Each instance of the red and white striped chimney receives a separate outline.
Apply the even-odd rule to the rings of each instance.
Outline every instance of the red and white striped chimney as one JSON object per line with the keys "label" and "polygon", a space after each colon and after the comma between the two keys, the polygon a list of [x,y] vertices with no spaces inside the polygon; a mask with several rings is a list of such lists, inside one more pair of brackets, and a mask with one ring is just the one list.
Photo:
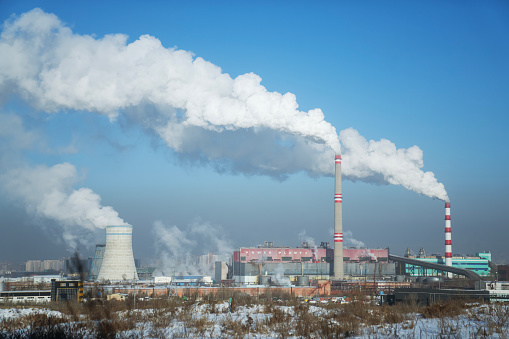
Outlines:
{"label": "red and white striped chimney", "polygon": [[[452,267],[452,252],[451,231],[451,225],[450,206],[450,202],[446,202],[445,205],[445,265],[451,267]],[[447,274],[448,277],[452,277],[452,275],[449,271]]]}
{"label": "red and white striped chimney", "polygon": [[334,207],[334,264],[333,268],[334,272],[334,279],[344,279],[343,254],[343,242],[342,219],[342,199],[341,176],[341,155],[335,155],[335,184]]}

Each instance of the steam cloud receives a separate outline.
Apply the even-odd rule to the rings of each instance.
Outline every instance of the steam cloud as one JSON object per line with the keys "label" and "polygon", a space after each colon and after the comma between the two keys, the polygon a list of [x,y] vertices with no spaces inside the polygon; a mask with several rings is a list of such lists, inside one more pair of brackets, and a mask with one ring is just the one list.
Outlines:
{"label": "steam cloud", "polygon": [[82,227],[86,229],[104,228],[108,225],[128,225],[118,217],[118,213],[108,206],[100,205],[101,197],[88,188],[72,189],[78,179],[77,171],[74,166],[68,163],[62,163],[51,167],[43,166],[38,166],[34,168],[19,168],[11,170],[2,176],[6,190],[10,194],[23,200],[29,210],[40,216],[58,221],[65,225]]}
{"label": "steam cloud", "polygon": [[[165,275],[212,275],[214,268],[214,262],[218,260],[226,261],[233,251],[233,247],[228,239],[224,238],[224,233],[221,227],[212,224],[195,221],[182,230],[176,226],[166,226],[160,221],[156,221],[153,228],[153,232],[156,237],[156,249],[158,256],[162,261],[162,269]],[[208,253],[212,253],[217,257],[211,259]],[[206,257],[209,259],[200,261],[199,258],[203,259]]]}
{"label": "steam cloud", "polygon": [[74,165],[67,163],[62,163],[49,167],[45,165],[33,167],[26,165],[20,155],[20,150],[29,149],[40,140],[36,133],[25,129],[21,120],[16,114],[0,114],[0,136],[2,153],[0,157],[0,187],[5,195],[16,201],[21,201],[29,213],[38,217],[55,221],[62,227],[62,232],[59,232],[70,249],[75,249],[78,242],[87,245],[87,231],[93,231],[98,228],[104,228],[108,225],[127,225],[110,206],[102,206],[100,196],[88,188],[73,189],[81,180]]}
{"label": "steam cloud", "polygon": [[[116,34],[97,39],[90,36],[75,34],[54,15],[35,9],[5,23],[0,40],[0,93],[11,93],[21,97],[37,109],[50,113],[65,110],[83,110],[105,115],[113,120],[120,116],[159,136],[184,161],[211,163],[217,170],[254,174],[263,174],[281,178],[298,171],[304,171],[313,176],[333,175],[333,153],[343,151],[343,175],[351,180],[400,185],[418,193],[448,201],[444,186],[437,181],[432,172],[423,172],[422,150],[416,146],[401,150],[388,140],[368,141],[352,128],[341,131],[339,139],[334,127],[326,121],[321,110],[300,111],[294,94],[270,92],[263,86],[259,75],[248,73],[232,78],[218,67],[187,51],[163,47],[158,39],[146,34],[128,45],[126,35]],[[344,145],[341,151],[339,140]]]}
{"label": "steam cloud", "polygon": [[419,147],[413,146],[407,149],[400,149],[396,148],[395,144],[385,139],[378,141],[368,141],[355,130],[351,128],[340,131],[340,139],[343,145],[343,149],[342,174],[347,178],[353,181],[358,180],[383,184],[386,183],[403,186],[405,188],[427,196],[443,200],[448,202],[448,197],[443,184],[439,183],[432,172],[424,172],[420,169],[423,167],[423,152]]}
{"label": "steam cloud", "polygon": [[364,248],[366,247],[365,243],[361,241],[356,239],[353,237],[353,233],[350,231],[348,230],[343,233],[344,237],[344,241],[346,245],[351,247],[358,248]]}

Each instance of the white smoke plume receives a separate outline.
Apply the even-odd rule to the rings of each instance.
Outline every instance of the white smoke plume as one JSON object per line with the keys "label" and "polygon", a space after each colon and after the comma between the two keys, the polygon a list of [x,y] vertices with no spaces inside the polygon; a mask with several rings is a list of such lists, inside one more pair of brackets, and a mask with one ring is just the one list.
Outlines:
{"label": "white smoke plume", "polygon": [[[4,25],[0,49],[4,57],[1,65],[3,85],[11,83],[16,86],[16,90],[38,108],[48,112],[53,112],[63,109],[93,111],[114,118],[120,109],[147,103],[172,107],[186,112],[180,127],[194,126],[215,131],[255,128],[267,128],[319,140],[339,152],[339,144],[335,128],[325,121],[320,108],[305,112],[299,111],[295,96],[290,93],[269,92],[260,84],[261,78],[252,72],[233,79],[217,66],[200,58],[194,58],[191,52],[164,48],[156,38],[146,35],[126,46],[127,36],[119,34],[106,36],[98,41],[91,37],[73,34],[71,30],[63,25],[58,18],[39,9],[35,9]],[[170,128],[173,135],[175,126],[164,124],[158,127],[158,132],[163,136]],[[179,150],[179,145],[168,140],[173,148]]]}
{"label": "white smoke plume", "polygon": [[234,250],[229,240],[225,238],[224,233],[221,227],[217,225],[195,221],[182,230],[176,226],[166,226],[160,221],[155,221],[153,228],[153,232],[156,238],[156,249],[157,255],[161,258],[162,272],[166,275],[213,275],[214,269],[214,262],[217,260],[226,261]]}
{"label": "white smoke plume", "polygon": [[314,238],[310,236],[307,235],[305,230],[304,230],[299,233],[298,232],[298,237],[301,241],[306,242],[308,243],[309,247],[316,248],[317,246]]}
{"label": "white smoke plume", "polygon": [[348,230],[343,233],[345,245],[346,245],[349,247],[360,248],[364,248],[366,247],[365,243],[361,241],[356,239],[353,237],[353,233],[350,231]]}
{"label": "white smoke plume", "polygon": [[423,167],[423,152],[419,147],[413,146],[407,149],[398,149],[395,144],[385,139],[378,141],[368,141],[355,130],[351,128],[340,131],[340,137],[343,147],[343,151],[342,174],[347,178],[353,181],[358,180],[380,183],[386,183],[403,186],[405,188],[427,196],[443,200],[448,202],[448,197],[443,184],[439,183],[432,172],[424,172],[420,169]]}
{"label": "white smoke plume", "polygon": [[[75,250],[78,243],[89,245],[88,240],[95,229],[102,229],[109,225],[127,225],[112,207],[101,205],[101,197],[90,189],[85,187],[74,189],[82,179],[73,165],[69,163],[57,164],[49,167],[45,165],[35,166],[28,166],[23,156],[23,151],[32,149],[38,145],[44,145],[44,141],[38,133],[26,129],[21,118],[17,115],[12,113],[8,114],[0,113],[0,192],[13,201],[22,202],[29,214],[36,217],[36,221],[50,221],[51,225],[58,226],[59,231],[53,230],[62,237],[70,250]],[[44,147],[44,151],[49,151]]]}
{"label": "white smoke plume", "polygon": [[313,249],[313,260],[316,260],[316,255],[318,246],[317,245],[314,238],[310,236],[307,235],[305,229],[298,234],[299,239],[308,243],[308,246]]}
{"label": "white smoke plume", "polygon": [[277,267],[275,271],[273,276],[273,280],[276,285],[285,286],[289,286],[291,285],[291,281],[289,277],[285,276],[285,272],[283,264],[280,263]]}
{"label": "white smoke plume", "polygon": [[49,113],[65,110],[82,110],[107,115],[113,120],[119,116],[161,137],[168,146],[174,150],[182,162],[210,163],[219,171],[250,174],[264,174],[283,179],[293,172],[304,171],[313,176],[333,175],[333,154],[341,151],[339,140],[343,143],[344,173],[348,179],[400,185],[421,194],[447,201],[447,193],[431,172],[423,172],[422,151],[416,146],[406,149],[398,149],[388,140],[367,141],[353,129],[343,130],[339,139],[335,128],[325,120],[321,109],[300,111],[294,94],[271,92],[261,85],[261,79],[257,74],[249,73],[232,78],[217,66],[187,51],[163,47],[158,39],[146,34],[128,45],[126,35],[116,34],[97,39],[91,36],[75,34],[54,15],[35,9],[5,23],[0,39],[0,93],[20,96],[35,108]]}
{"label": "white smoke plume", "polygon": [[108,225],[127,225],[113,208],[108,206],[102,206],[100,196],[88,188],[72,189],[80,179],[74,166],[68,163],[63,163],[49,167],[45,166],[13,168],[0,175],[1,186],[8,196],[12,199],[20,201],[26,206],[27,211],[31,214],[41,218],[56,221],[63,229],[62,237],[71,249],[75,249],[79,237],[84,230],[93,231],[98,228],[104,228]]}
{"label": "white smoke plume", "polygon": [[374,261],[378,261],[378,259],[375,254],[370,251],[371,250],[366,249],[358,256],[365,257],[369,257]]}

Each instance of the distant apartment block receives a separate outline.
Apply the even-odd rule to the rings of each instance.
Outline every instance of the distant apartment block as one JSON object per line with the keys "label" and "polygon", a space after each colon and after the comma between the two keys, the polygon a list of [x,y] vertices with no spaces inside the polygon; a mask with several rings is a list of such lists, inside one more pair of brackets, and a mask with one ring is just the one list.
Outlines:
{"label": "distant apartment block", "polygon": [[56,271],[62,271],[64,267],[64,260],[27,260],[25,270],[28,272],[35,272]]}

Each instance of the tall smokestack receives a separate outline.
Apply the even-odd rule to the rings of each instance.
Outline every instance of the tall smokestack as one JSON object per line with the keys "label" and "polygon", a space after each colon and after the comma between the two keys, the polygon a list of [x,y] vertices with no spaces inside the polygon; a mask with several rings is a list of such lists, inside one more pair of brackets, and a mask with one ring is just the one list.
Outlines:
{"label": "tall smokestack", "polygon": [[[450,203],[446,201],[445,206],[445,265],[451,267],[452,267],[452,252],[451,231],[451,226],[450,207]],[[452,275],[449,271],[446,275],[451,279]]]}
{"label": "tall smokestack", "polygon": [[334,213],[334,279],[344,279],[343,256],[343,243],[342,220],[342,200],[341,177],[341,155],[335,155],[335,182]]}

